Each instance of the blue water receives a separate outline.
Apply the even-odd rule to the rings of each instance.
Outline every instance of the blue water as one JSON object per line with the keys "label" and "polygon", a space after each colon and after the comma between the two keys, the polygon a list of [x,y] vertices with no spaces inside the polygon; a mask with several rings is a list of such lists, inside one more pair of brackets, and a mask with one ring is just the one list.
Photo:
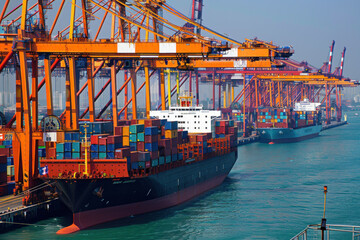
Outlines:
{"label": "blue water", "polygon": [[269,145],[257,143],[239,147],[239,159],[228,177],[222,185],[200,197],[180,206],[157,212],[113,222],[66,236],[57,236],[55,232],[65,226],[71,224],[71,217],[55,218],[38,222],[38,226],[27,226],[0,236],[1,239],[137,239],[289,239],[307,226],[305,225],[320,223],[323,212],[323,186],[327,184],[328,188],[326,216],[330,224],[339,224],[360,225],[360,187],[360,117],[355,117],[353,112],[348,112],[350,124],[322,132],[320,137],[298,143]]}

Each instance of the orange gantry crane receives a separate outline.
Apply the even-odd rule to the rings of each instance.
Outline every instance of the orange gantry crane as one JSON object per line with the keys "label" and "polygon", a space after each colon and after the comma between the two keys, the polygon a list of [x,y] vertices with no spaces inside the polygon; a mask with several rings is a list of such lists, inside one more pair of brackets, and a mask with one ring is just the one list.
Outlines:
{"label": "orange gantry crane", "polygon": [[[150,110],[150,78],[156,69],[160,69],[161,100],[163,110],[166,106],[165,94],[164,68],[188,69],[206,67],[269,67],[276,58],[291,56],[292,52],[275,46],[254,41],[238,42],[201,25],[175,10],[163,0],[132,1],[118,0],[35,0],[24,0],[12,10],[8,11],[9,6],[15,1],[6,0],[0,16],[0,23],[5,31],[0,34],[0,72],[7,67],[15,68],[16,102],[16,113],[6,126],[1,128],[1,134],[11,135],[13,140],[16,182],[23,183],[24,189],[33,188],[38,172],[38,159],[37,152],[39,141],[43,140],[43,133],[48,124],[53,125],[52,130],[79,130],[79,120],[88,114],[88,120],[92,122],[102,114],[96,115],[95,102],[107,86],[111,86],[112,97],[106,107],[112,104],[112,120],[115,128],[118,123],[118,117],[123,111],[128,118],[127,107],[131,102],[133,119],[137,119],[137,94],[144,85],[145,87],[147,117]],[[61,116],[54,116],[53,85],[52,72],[60,68],[64,69],[66,80],[66,108]],[[172,23],[161,15],[159,11],[164,11],[213,35],[217,39],[205,37],[186,28]],[[42,120],[43,126],[39,125],[39,90],[45,86],[46,90],[46,101],[47,117]],[[110,69],[110,78],[102,89],[95,95],[95,81],[97,74],[105,69]],[[78,87],[79,81],[77,73],[80,70],[76,63],[81,59],[85,59],[86,82],[84,86]],[[88,107],[82,115],[79,111],[79,96],[87,87]],[[117,85],[117,73],[122,70],[128,70],[130,74],[119,89]],[[138,89],[137,85],[137,73],[140,69],[144,71],[145,81]],[[118,95],[125,90],[125,105],[119,112]],[[43,59],[44,78],[39,84],[39,58]],[[111,16],[110,34],[104,30],[105,20]],[[57,30],[60,21],[68,21],[70,16],[70,26]],[[90,30],[97,22],[96,33],[91,39]],[[55,10],[56,14],[51,23],[49,12]],[[60,4],[58,9],[52,9],[52,5],[55,1]],[[131,87],[131,98],[127,99],[129,83]],[[31,85],[28,80],[29,66],[31,70]],[[101,33],[107,37],[100,39]],[[16,121],[16,128],[11,127]],[[21,10],[21,16],[16,15]],[[65,3],[71,3],[68,7]]]}

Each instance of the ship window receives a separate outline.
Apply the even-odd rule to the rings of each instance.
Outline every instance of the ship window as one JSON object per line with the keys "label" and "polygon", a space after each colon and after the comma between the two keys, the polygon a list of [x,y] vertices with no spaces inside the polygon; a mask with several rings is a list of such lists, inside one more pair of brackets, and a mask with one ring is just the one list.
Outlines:
{"label": "ship window", "polygon": [[207,123],[207,121],[204,122]]}
{"label": "ship window", "polygon": [[198,116],[195,115],[194,117],[196,118]]}
{"label": "ship window", "polygon": [[165,118],[165,116],[162,117]]}
{"label": "ship window", "polygon": [[186,122],[189,123],[189,121]]}
{"label": "ship window", "polygon": [[205,117],[207,118],[209,116],[206,115]]}
{"label": "ship window", "polygon": [[193,122],[196,124],[196,121]]}
{"label": "ship window", "polygon": [[204,128],[207,129],[207,127]]}
{"label": "ship window", "polygon": [[195,128],[196,130],[196,127]]}

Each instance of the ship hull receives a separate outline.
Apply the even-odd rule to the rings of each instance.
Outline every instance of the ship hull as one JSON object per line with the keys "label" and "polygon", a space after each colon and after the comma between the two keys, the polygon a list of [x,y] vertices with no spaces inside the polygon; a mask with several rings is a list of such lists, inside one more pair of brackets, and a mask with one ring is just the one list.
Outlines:
{"label": "ship hull", "polygon": [[160,173],[144,177],[134,178],[113,179],[109,178],[105,179],[55,179],[56,185],[59,191],[60,198],[73,213],[73,224],[58,231],[58,234],[69,234],[92,226],[122,218],[154,211],[178,205],[191,199],[221,184],[232,168],[236,161],[237,157],[237,151],[230,153],[168,170]]}
{"label": "ship hull", "polygon": [[265,143],[273,142],[274,143],[288,143],[301,141],[309,139],[318,136],[323,126],[319,125],[315,125],[315,126],[304,127],[296,129],[286,128],[259,128],[257,129],[260,135],[260,142]]}

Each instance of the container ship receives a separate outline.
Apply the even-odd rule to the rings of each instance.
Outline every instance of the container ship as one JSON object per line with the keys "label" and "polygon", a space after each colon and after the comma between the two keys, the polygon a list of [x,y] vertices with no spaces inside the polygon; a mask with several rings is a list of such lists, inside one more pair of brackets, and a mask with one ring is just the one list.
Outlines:
{"label": "container ship", "polygon": [[321,113],[318,109],[320,103],[312,103],[307,100],[309,99],[303,99],[305,100],[295,104],[295,109],[285,108],[259,108],[256,124],[257,130],[260,136],[260,142],[267,143],[284,143],[297,142],[318,136],[322,128],[321,119]]}
{"label": "container ship", "polygon": [[199,107],[193,107],[185,101],[175,108],[171,107],[169,111],[155,111],[150,113],[158,118],[140,120],[120,120],[112,133],[110,123],[105,122],[81,123],[79,132],[57,133],[65,135],[59,137],[57,143],[47,150],[47,158],[40,161],[41,168],[46,168],[47,172],[43,179],[54,181],[60,198],[73,214],[73,224],[58,231],[57,234],[69,234],[96,225],[118,219],[171,207],[189,200],[221,184],[232,168],[237,159],[236,133],[238,131],[232,120],[220,120],[220,112],[203,110]]}

